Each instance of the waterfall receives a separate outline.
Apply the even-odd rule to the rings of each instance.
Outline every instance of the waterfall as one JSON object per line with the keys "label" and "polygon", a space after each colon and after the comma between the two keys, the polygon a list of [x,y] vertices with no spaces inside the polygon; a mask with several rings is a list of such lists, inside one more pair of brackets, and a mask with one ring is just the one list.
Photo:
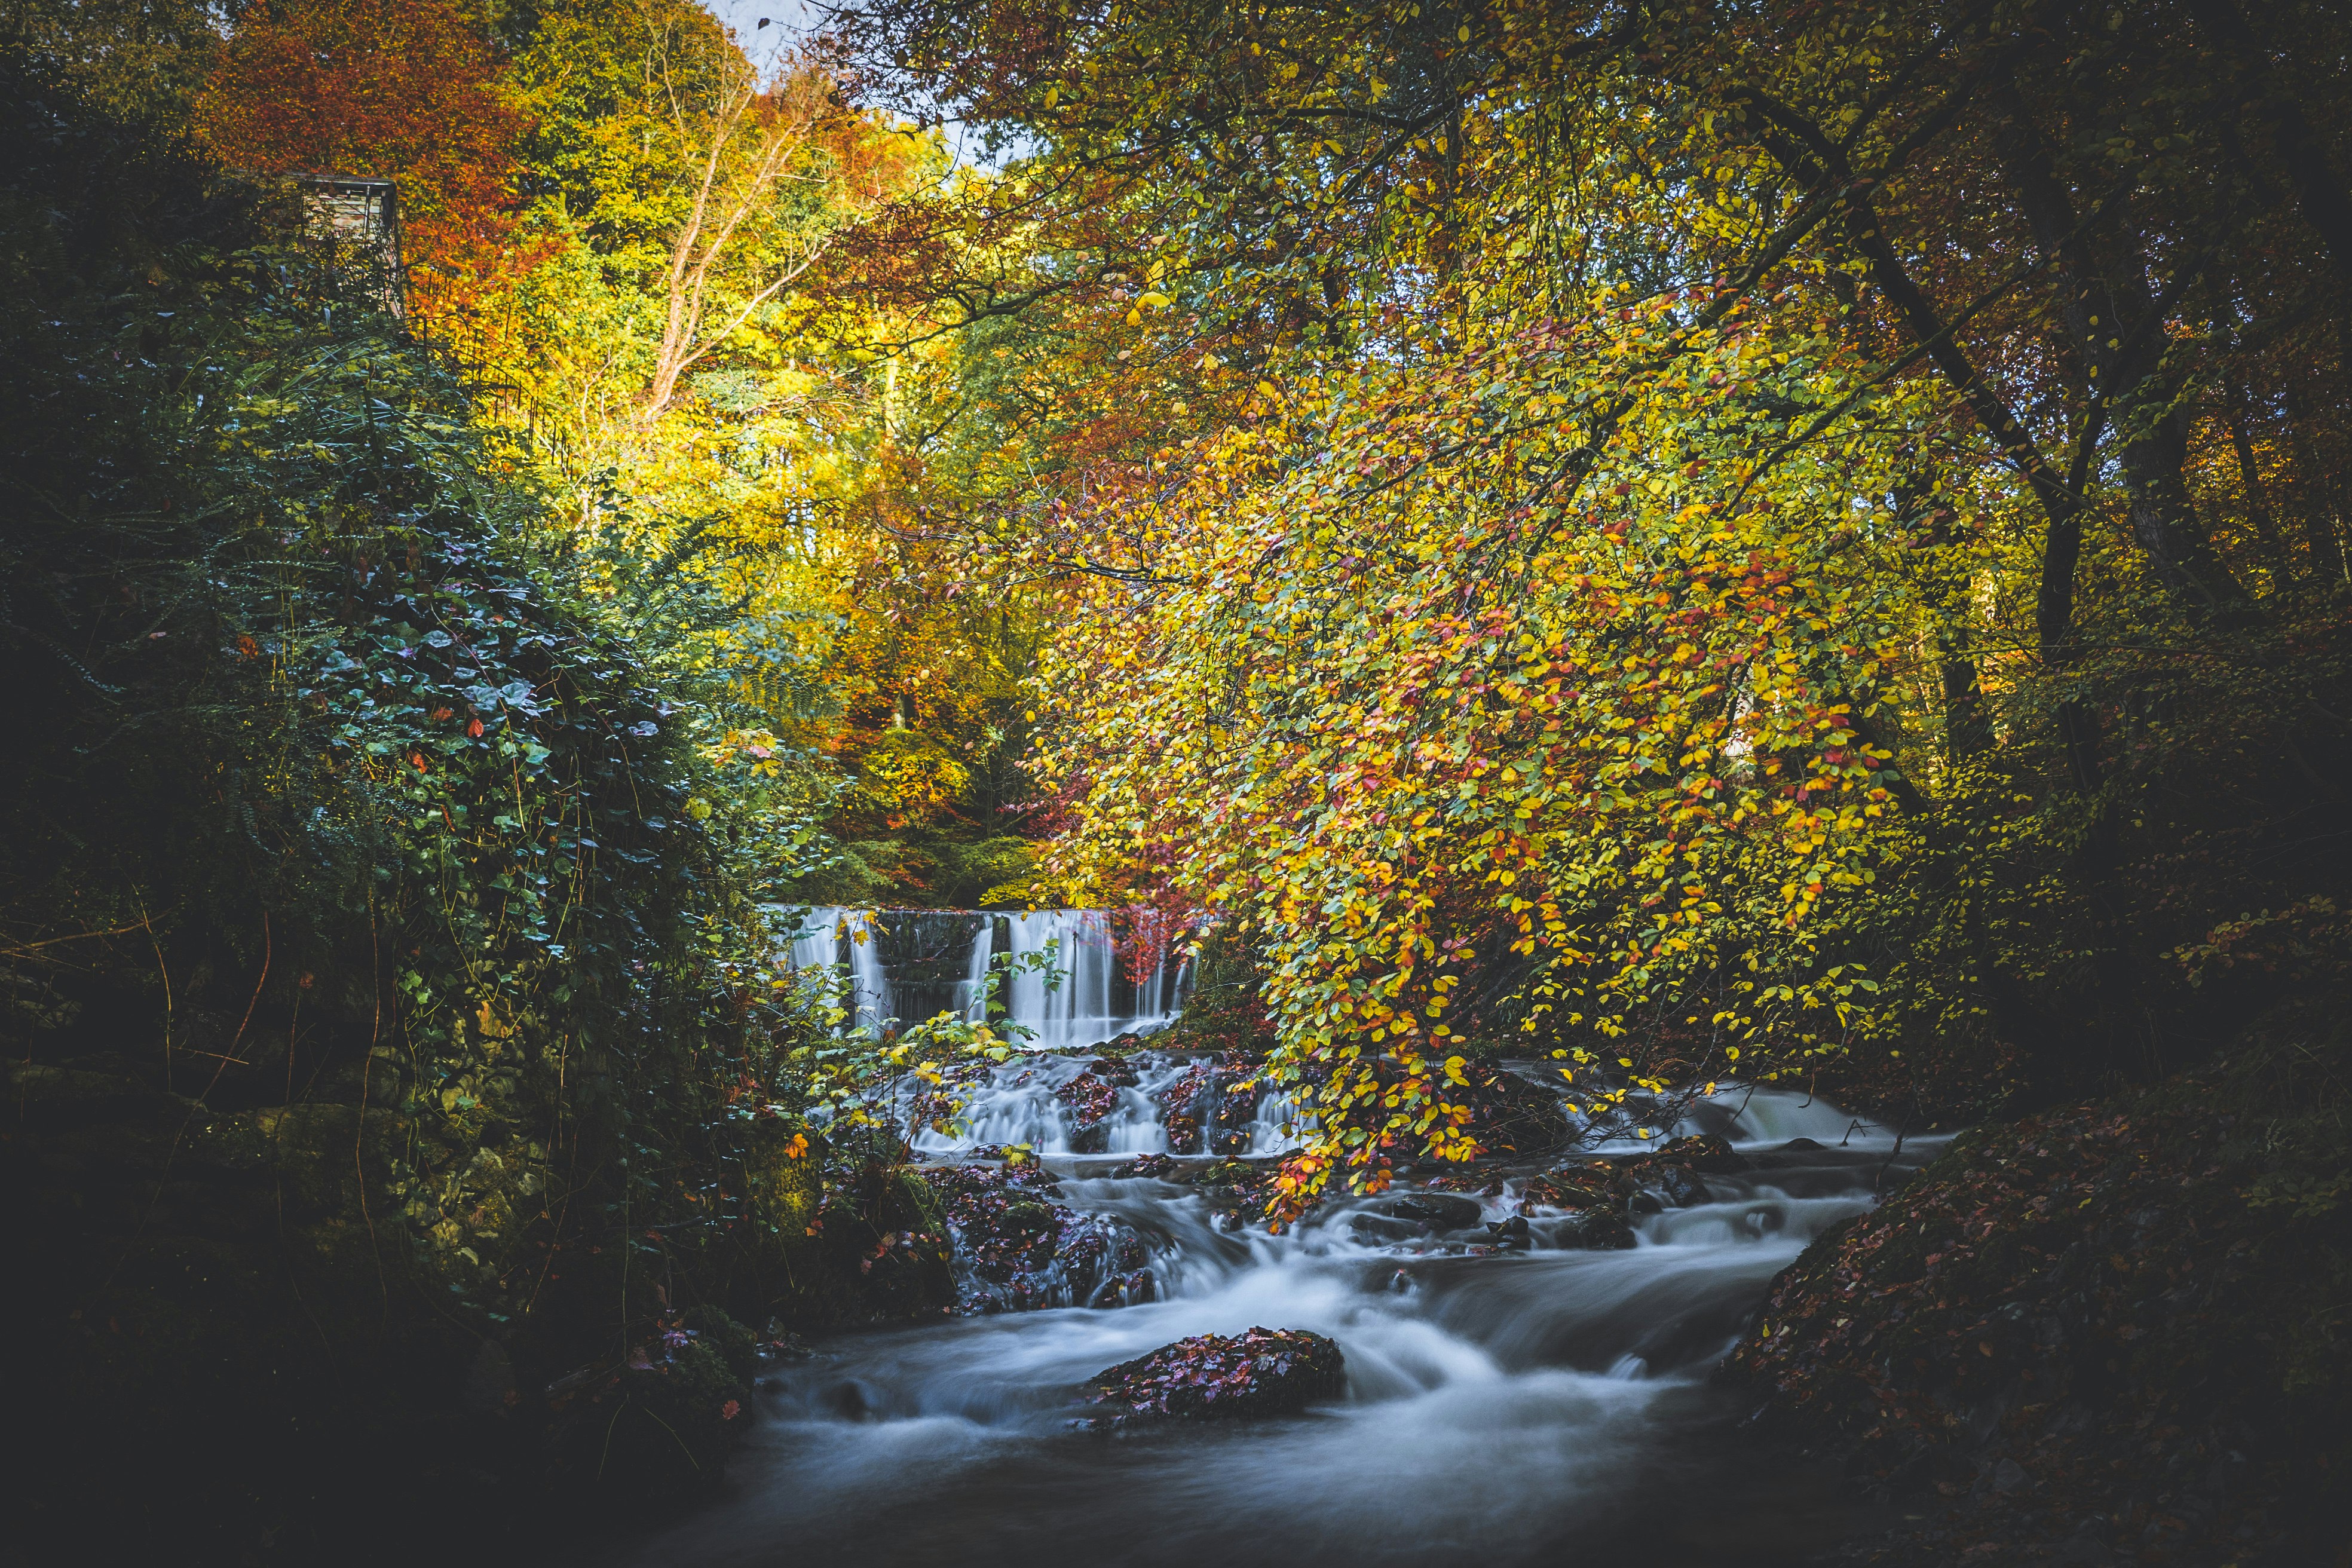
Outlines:
{"label": "waterfall", "polygon": [[812,910],[792,942],[791,962],[796,969],[848,967],[847,986],[841,1002],[856,1026],[877,1027],[892,1016],[891,986],[883,966],[879,931],[870,911],[837,907],[821,907]]}
{"label": "waterfall", "polygon": [[1172,1015],[1160,997],[1164,957],[1141,985],[1126,984],[1108,915],[1099,910],[1058,910],[1015,915],[1009,918],[1012,952],[1017,957],[1053,949],[1060,983],[1049,987],[1045,973],[1018,969],[1012,981],[1010,1021],[1035,1031],[1031,1048],[1052,1051],[1081,1049],[1124,1033],[1143,1033],[1163,1026]]}
{"label": "waterfall", "polygon": [[791,962],[799,968],[847,966],[851,998],[845,1001],[858,1026],[879,1027],[894,1018],[900,1026],[950,1012],[974,1023],[987,1019],[992,962],[1003,952],[1017,960],[1051,952],[1052,974],[1025,965],[1016,969],[1005,989],[1005,1026],[1030,1032],[1023,1043],[1033,1051],[1083,1051],[1123,1034],[1152,1032],[1168,1025],[1180,1008],[1192,979],[1189,960],[1171,963],[1163,951],[1142,980],[1133,980],[1109,910],[1054,910],[1006,915],[973,910],[862,910],[830,906],[811,909],[792,945]]}
{"label": "waterfall", "polygon": [[982,1023],[987,1020],[988,989],[991,964],[993,957],[994,919],[982,917],[965,969],[965,977],[955,1005],[968,1022]]}
{"label": "waterfall", "polygon": [[[928,1127],[915,1130],[912,1147],[924,1155],[945,1156],[975,1147],[1020,1144],[1045,1153],[1091,1152],[1110,1155],[1169,1152],[1171,1144],[1162,1097],[1202,1065],[1202,1058],[1146,1051],[1124,1058],[1134,1082],[1111,1085],[1111,1104],[1097,1120],[1083,1118],[1060,1092],[1096,1065],[1087,1058],[1047,1053],[1032,1054],[982,1072],[958,1089],[963,1102],[959,1131],[948,1134]],[[1248,1103],[1234,1115],[1247,1131],[1246,1142],[1229,1145],[1225,1152],[1255,1154],[1284,1153],[1295,1142],[1281,1130],[1289,1114],[1287,1096],[1253,1088]],[[897,1085],[895,1104],[902,1117],[922,1090],[911,1078]],[[1099,1137],[1086,1139],[1084,1130],[1099,1126]]]}

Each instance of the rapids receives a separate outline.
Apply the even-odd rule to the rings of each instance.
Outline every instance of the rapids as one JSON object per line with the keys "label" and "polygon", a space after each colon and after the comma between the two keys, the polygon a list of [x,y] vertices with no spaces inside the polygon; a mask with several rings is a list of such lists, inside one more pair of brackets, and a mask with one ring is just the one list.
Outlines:
{"label": "rapids", "polygon": [[[726,1497],[609,1556],[614,1564],[857,1563],[887,1568],[1053,1564],[1508,1564],[1615,1560],[1716,1565],[1798,1563],[1875,1519],[1817,1476],[1727,1437],[1735,1415],[1706,1381],[1780,1268],[1934,1150],[1788,1093],[1741,1089],[1720,1096],[1690,1124],[1727,1132],[1756,1168],[1706,1178],[1707,1202],[1641,1216],[1631,1251],[1554,1250],[1538,1222],[1532,1253],[1489,1252],[1482,1226],[1432,1233],[1371,1214],[1365,1200],[1338,1199],[1286,1236],[1220,1227],[1198,1193],[1165,1180],[1110,1178],[1117,1159],[1046,1153],[1066,1205],[1116,1214],[1152,1245],[1160,1300],[1113,1310],[1046,1310],[831,1336],[809,1360],[763,1373],[757,1425],[731,1466]],[[1102,1434],[1072,1430],[1074,1388],[1096,1372],[1190,1335],[1258,1326],[1322,1331],[1340,1343],[1348,1363],[1345,1398],[1299,1417],[1249,1424],[1174,1424]],[[1023,1131],[1050,1151],[1050,1086],[1035,1079],[985,1091],[970,1142]],[[1486,1220],[1508,1213],[1508,1193],[1480,1200]],[[1146,1100],[1128,1141],[1149,1142]]]}

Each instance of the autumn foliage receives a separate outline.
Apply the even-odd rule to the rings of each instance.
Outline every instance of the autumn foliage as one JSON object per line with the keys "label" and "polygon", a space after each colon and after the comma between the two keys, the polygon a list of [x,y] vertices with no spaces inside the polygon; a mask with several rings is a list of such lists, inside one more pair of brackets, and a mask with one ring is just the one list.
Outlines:
{"label": "autumn foliage", "polygon": [[529,124],[501,87],[498,52],[449,0],[293,0],[249,18],[234,35],[196,105],[196,129],[230,165],[267,173],[314,173],[393,179],[399,189],[412,285],[425,314],[464,307],[516,264],[513,247],[519,205],[517,145]]}
{"label": "autumn foliage", "polygon": [[[2336,884],[2348,664],[2340,468],[2352,217],[2331,144],[2345,113],[2329,7],[2200,3],[2092,14],[2030,6],[1628,6],[1150,4],[1066,10],[885,0],[844,24],[878,83],[1035,149],[993,193],[1001,225],[1084,199],[1057,264],[1028,281],[1062,330],[999,400],[1035,413],[1050,457],[1005,504],[1013,572],[1062,571],[1073,620],[1046,655],[1040,765],[1072,803],[1054,873],[1109,902],[1171,882],[1246,932],[1315,1138],[1293,1186],[1378,1185],[1400,1159],[1486,1153],[1458,1091],[1479,1057],[1537,1055],[1568,1065],[1585,1110],[1665,1083],[1832,1076],[1895,1116],[1970,1116],[2190,1060],[2231,1022],[2231,1003],[2184,960]],[[983,310],[1004,293],[981,253],[949,290]]]}

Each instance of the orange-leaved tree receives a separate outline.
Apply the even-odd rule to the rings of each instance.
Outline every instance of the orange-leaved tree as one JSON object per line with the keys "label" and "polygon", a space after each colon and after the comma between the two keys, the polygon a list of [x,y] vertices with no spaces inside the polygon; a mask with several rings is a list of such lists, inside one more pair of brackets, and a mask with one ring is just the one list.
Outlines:
{"label": "orange-leaved tree", "polygon": [[525,263],[516,249],[518,143],[529,124],[500,87],[498,52],[450,0],[286,0],[250,11],[230,39],[194,108],[197,132],[228,164],[266,174],[318,173],[393,179],[400,194],[406,253],[419,311],[430,318],[462,318],[483,310],[485,297]]}

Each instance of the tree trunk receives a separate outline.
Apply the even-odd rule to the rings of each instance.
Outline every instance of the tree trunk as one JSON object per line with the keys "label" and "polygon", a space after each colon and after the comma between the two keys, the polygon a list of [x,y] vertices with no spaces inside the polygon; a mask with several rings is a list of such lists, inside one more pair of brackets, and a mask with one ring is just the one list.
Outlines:
{"label": "tree trunk", "polygon": [[2296,508],[2315,575],[2329,588],[2346,582],[2346,563],[2340,531],[2340,504],[2335,477],[2311,446],[2306,433],[2307,411],[2300,392],[2291,386],[2286,395],[2288,437],[2299,481],[2300,505]]}
{"label": "tree trunk", "polygon": [[2352,197],[2330,162],[2326,144],[2312,129],[2299,104],[2274,82],[2267,51],[2231,0],[2190,0],[2199,25],[2216,42],[2217,51],[2247,73],[2252,95],[2250,106],[2269,127],[2279,162],[2294,191],[2305,221],[2320,239],[2337,284],[2336,324],[2342,370],[2352,376]]}
{"label": "tree trunk", "polygon": [[[2251,600],[2210,546],[2182,476],[2187,455],[2186,421],[2160,372],[2160,351],[2136,351],[2133,344],[2163,342],[2162,307],[2147,289],[2144,263],[2128,254],[2112,268],[2101,268],[2082,232],[2073,200],[2054,173],[2048,150],[2014,86],[2005,86],[1995,95],[1999,150],[2038,247],[2057,261],[2060,318],[2089,372],[2091,419],[2105,412],[2122,437],[2121,462],[2129,498],[2131,530],[2164,585],[2199,614],[2247,605]],[[2140,365],[2153,357],[2158,367],[2144,374]]]}

